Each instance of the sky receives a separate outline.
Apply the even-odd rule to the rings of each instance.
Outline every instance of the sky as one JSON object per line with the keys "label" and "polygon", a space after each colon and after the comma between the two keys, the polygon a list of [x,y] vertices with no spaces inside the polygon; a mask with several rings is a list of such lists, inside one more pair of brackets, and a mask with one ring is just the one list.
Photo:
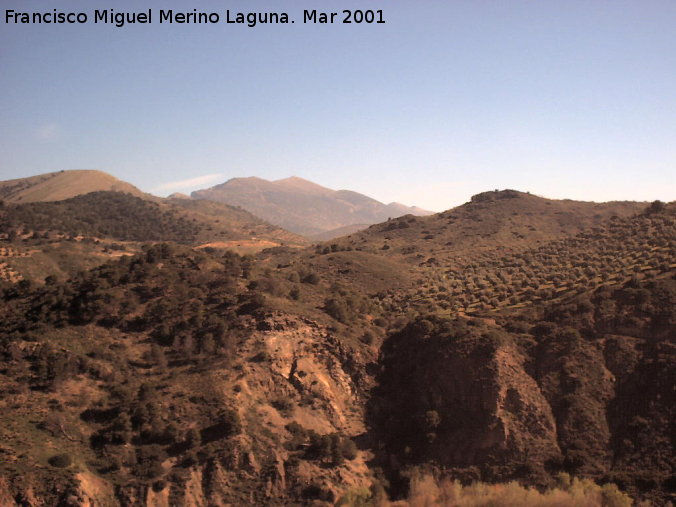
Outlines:
{"label": "sky", "polygon": [[[481,191],[511,188],[549,197],[595,200],[676,200],[676,3],[672,0],[427,0],[418,2],[395,0],[260,0],[0,0],[0,179],[5,180],[66,169],[100,169],[159,196],[209,187],[235,177],[256,176],[272,180],[296,175],[331,188],[355,190],[385,202],[395,201],[439,211],[461,204]],[[286,25],[159,25],[159,9],[194,10],[224,13],[284,11],[297,22]],[[385,24],[349,24],[315,25],[302,23],[304,8],[335,12],[354,8],[382,10]],[[28,12],[86,12],[89,24],[6,24],[7,9]],[[153,23],[122,26],[93,24],[93,10],[111,8],[118,12],[154,11]]]}

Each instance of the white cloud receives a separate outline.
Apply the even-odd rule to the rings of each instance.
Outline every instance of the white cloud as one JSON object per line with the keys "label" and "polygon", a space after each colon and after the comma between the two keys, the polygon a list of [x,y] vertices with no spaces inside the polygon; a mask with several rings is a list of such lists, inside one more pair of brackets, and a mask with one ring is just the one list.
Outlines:
{"label": "white cloud", "polygon": [[164,193],[189,190],[189,189],[206,185],[221,180],[225,175],[222,173],[214,173],[191,178],[162,184],[153,189],[154,192],[160,193]]}
{"label": "white cloud", "polygon": [[48,142],[52,142],[57,140],[61,136],[63,129],[59,124],[55,123],[46,123],[39,126],[35,132],[35,136],[40,140]]}

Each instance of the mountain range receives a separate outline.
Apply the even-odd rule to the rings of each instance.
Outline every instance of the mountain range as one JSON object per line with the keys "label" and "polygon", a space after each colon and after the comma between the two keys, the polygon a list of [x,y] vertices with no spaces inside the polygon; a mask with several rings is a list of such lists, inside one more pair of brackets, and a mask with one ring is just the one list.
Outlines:
{"label": "mountain range", "polygon": [[[428,215],[433,213],[417,207],[409,207],[399,203],[385,204],[359,193],[347,190],[335,191],[297,177],[292,177],[276,181],[269,181],[254,177],[244,178],[235,178],[214,187],[193,192],[191,196],[175,193],[168,197],[175,203],[180,199],[208,200],[238,207],[272,224],[314,240],[325,240],[361,230],[375,223],[408,214],[419,215]],[[117,191],[148,199],[159,199],[102,171],[94,170],[68,170],[0,182],[0,200],[19,203],[57,201],[96,191]]]}
{"label": "mountain range", "polygon": [[298,177],[292,177],[275,181],[269,181],[254,177],[232,179],[222,184],[203,190],[192,192],[191,196],[196,199],[206,199],[242,207],[257,216],[286,229],[304,236],[329,239],[342,234],[347,230],[351,231],[406,214],[421,215],[428,215],[433,213],[416,207],[410,207],[397,203],[384,204],[374,199],[350,190],[332,190]]}

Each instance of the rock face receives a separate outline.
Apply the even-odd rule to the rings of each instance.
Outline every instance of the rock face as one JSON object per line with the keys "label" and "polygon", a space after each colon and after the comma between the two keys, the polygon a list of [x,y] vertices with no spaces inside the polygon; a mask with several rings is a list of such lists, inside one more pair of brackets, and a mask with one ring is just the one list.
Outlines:
{"label": "rock face", "polygon": [[609,470],[611,462],[610,435],[606,411],[609,402],[614,396],[614,375],[606,368],[602,350],[597,344],[587,342],[573,328],[552,333],[544,330],[534,360],[536,377],[556,416],[559,440],[566,451],[566,461],[569,466],[574,466],[579,473],[594,475],[604,474]]}
{"label": "rock face", "polygon": [[190,507],[241,505],[283,505],[294,499],[317,496],[337,500],[349,489],[368,489],[374,478],[367,465],[369,454],[355,450],[355,455],[343,458],[337,463],[332,456],[310,456],[308,435],[339,435],[342,440],[357,437],[366,431],[363,413],[365,386],[352,378],[352,374],[363,369],[368,357],[348,350],[324,327],[302,318],[271,314],[258,320],[256,327],[237,353],[244,359],[238,366],[226,365],[211,369],[205,378],[213,397],[220,405],[233,407],[242,427],[240,433],[224,438],[218,435],[212,437],[203,429],[201,441],[190,460],[170,457],[160,464],[169,479],[141,483],[131,474],[123,474],[117,483],[74,465],[62,470],[57,489],[50,483],[49,470],[40,470],[40,474],[11,484],[0,476],[0,505],[15,506],[66,505],[76,507],[166,507],[178,505]]}
{"label": "rock face", "polygon": [[442,466],[462,468],[484,466],[488,475],[511,475],[526,465],[535,473],[543,473],[546,462],[560,457],[555,421],[551,408],[537,383],[524,369],[524,359],[513,344],[500,342],[506,338],[495,331],[477,331],[461,321],[450,324],[425,319],[416,321],[386,342],[383,351],[382,398],[374,402],[373,415],[391,452],[400,460],[413,463],[432,461]]}
{"label": "rock face", "polygon": [[674,487],[671,472],[674,460],[670,426],[676,401],[673,389],[676,351],[670,337],[674,327],[674,280],[665,280],[641,286],[607,289],[529,314],[530,323],[514,316],[505,319],[505,328],[491,320],[465,319],[447,320],[437,316],[419,317],[385,341],[381,351],[380,387],[370,402],[370,419],[374,428],[374,439],[382,444],[381,464],[395,479],[410,466],[435,466],[458,478],[502,481],[517,478],[541,485],[551,484],[552,475],[561,472],[617,482],[622,488],[663,503],[663,494]]}
{"label": "rock face", "polygon": [[250,474],[259,484],[263,484],[264,502],[272,502],[287,498],[290,490],[301,494],[310,488],[318,486],[336,499],[349,488],[368,488],[373,478],[367,464],[368,454],[359,452],[355,459],[345,461],[341,467],[327,467],[316,461],[302,459],[297,466],[288,466],[298,454],[289,444],[279,446],[279,440],[293,440],[294,435],[289,422],[320,435],[339,434],[353,439],[365,432],[363,410],[366,385],[359,382],[353,374],[362,370],[368,359],[363,353],[347,349],[325,328],[309,320],[273,315],[258,324],[258,330],[247,342],[241,354],[256,359],[245,365],[233,388],[236,392],[235,399],[242,420],[246,426],[241,448],[252,457],[244,459],[249,462]]}
{"label": "rock face", "polygon": [[298,177],[293,177],[275,181],[269,181],[259,178],[235,178],[211,188],[194,192],[190,195],[196,199],[207,199],[240,207],[274,224],[296,233],[307,236],[337,230],[333,237],[340,234],[345,226],[358,224],[362,227],[406,214],[427,215],[431,213],[419,208],[405,206],[398,203],[384,204],[376,200],[356,192],[345,190],[334,191]]}

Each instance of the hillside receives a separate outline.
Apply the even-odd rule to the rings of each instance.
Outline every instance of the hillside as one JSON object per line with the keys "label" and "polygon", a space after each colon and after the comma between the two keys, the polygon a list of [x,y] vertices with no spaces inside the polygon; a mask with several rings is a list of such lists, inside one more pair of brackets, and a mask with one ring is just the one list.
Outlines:
{"label": "hillside", "polygon": [[[371,398],[370,418],[375,429],[374,439],[387,443],[380,465],[391,469],[393,478],[411,466],[431,463],[454,478],[493,481],[528,477],[531,483],[545,484],[556,471],[613,482],[635,494],[646,495],[658,503],[673,494],[674,449],[671,431],[676,403],[673,390],[676,358],[672,335],[676,321],[676,283],[671,279],[604,288],[567,300],[565,304],[547,305],[492,322],[425,315],[415,319],[387,339],[381,352],[383,360],[377,393]],[[406,474],[397,476],[404,482],[395,487],[404,487]]]}
{"label": "hillside", "polygon": [[637,203],[616,203],[598,204],[563,201],[548,201],[527,195],[515,198],[521,200],[519,212],[504,209],[501,201],[493,201],[488,205],[469,204],[441,214],[412,222],[401,219],[374,227],[353,237],[342,239],[335,249],[353,249],[371,253],[376,252],[398,263],[417,280],[416,297],[407,298],[407,303],[425,307],[432,305],[464,312],[522,305],[535,301],[556,299],[577,291],[630,280],[635,275],[668,273],[673,270],[676,206],[672,203],[659,213],[646,213],[646,205]]}
{"label": "hillside", "polygon": [[566,200],[553,200],[513,190],[505,190],[476,194],[470,202],[444,212],[425,217],[405,216],[375,225],[348,238],[341,238],[338,244],[366,250],[381,250],[384,255],[401,257],[415,263],[424,255],[442,255],[467,251],[475,252],[482,249],[531,247],[544,242],[578,233],[594,227],[615,216],[622,218],[632,216],[646,207],[646,203],[622,202],[596,203]]}
{"label": "hillside", "polygon": [[308,236],[309,239],[313,241],[328,241],[332,239],[350,235],[365,229],[371,225],[369,224],[351,224],[353,225],[348,225],[322,232],[314,234]]}
{"label": "hillside", "polygon": [[292,314],[281,315],[265,300],[274,297],[249,288],[252,280],[272,280],[247,259],[231,254],[222,257],[159,244],[132,258],[124,258],[63,284],[26,292],[6,291],[0,317],[5,324],[0,332],[2,406],[23,401],[12,416],[3,410],[0,476],[10,481],[0,487],[0,496],[30,490],[41,501],[53,506],[69,496],[101,502],[104,494],[127,504],[155,496],[195,505],[207,503],[258,504],[292,498],[311,498],[347,487],[368,487],[372,479],[363,455],[350,438],[365,431],[358,401],[364,385],[351,377],[365,352],[354,350],[329,334],[326,326]]}
{"label": "hillside", "polygon": [[673,203],[663,213],[645,214],[645,203],[626,202],[601,204],[572,201],[555,201],[515,191],[482,193],[471,202],[439,214],[426,217],[405,216],[372,226],[355,234],[323,243],[297,261],[311,265],[317,270],[348,285],[369,287],[393,304],[407,307],[432,305],[462,311],[516,304],[536,298],[550,290],[554,298],[582,283],[608,283],[629,277],[635,268],[669,271],[674,242]]}
{"label": "hillside", "polygon": [[48,276],[64,277],[77,270],[90,268],[117,256],[135,253],[145,242],[171,241],[203,248],[230,249],[246,254],[281,245],[300,246],[307,244],[304,238],[269,224],[243,210],[217,203],[179,199],[161,200],[149,200],[120,192],[98,191],[60,201],[17,204],[8,203],[0,208],[0,235],[9,245],[1,251],[0,281],[26,279],[40,282]]}
{"label": "hillside", "polygon": [[43,174],[31,177],[4,181],[0,181],[0,200],[15,203],[58,201],[97,191],[113,191],[131,194],[140,197],[148,196],[137,188],[104,172],[95,170],[67,170]]}
{"label": "hillside", "polygon": [[[637,495],[659,500],[669,491],[670,451],[666,446],[671,394],[668,381],[674,362],[667,340],[674,323],[674,280],[659,280],[594,292],[581,299],[501,317],[498,321],[422,315],[400,325],[392,321],[400,314],[349,288],[337,293],[330,280],[288,276],[234,255],[217,256],[159,244],[132,258],[124,258],[68,282],[31,291],[21,288],[4,292],[2,342],[2,403],[15,407],[3,417],[2,477],[6,477],[5,490],[13,496],[27,490],[48,504],[67,497],[100,501],[104,492],[123,504],[157,505],[159,501],[269,504],[334,500],[350,492],[383,490],[372,465],[385,470],[393,496],[406,491],[406,469],[431,462],[455,478],[491,481],[519,480],[548,487],[558,471],[615,482]],[[645,398],[646,379],[662,378]],[[325,299],[323,312],[314,312],[317,297]],[[584,438],[573,430],[583,424]]]}
{"label": "hillside", "polygon": [[164,200],[171,208],[180,208],[189,217],[196,221],[204,224],[204,229],[197,239],[199,243],[204,245],[212,241],[219,241],[224,244],[220,248],[231,248],[237,250],[237,246],[247,239],[253,247],[250,251],[257,251],[256,244],[260,244],[261,248],[267,248],[281,245],[296,246],[304,246],[308,243],[305,238],[269,223],[243,209],[221,203],[204,200],[193,200],[178,197]]}
{"label": "hillside", "polygon": [[207,199],[241,207],[270,222],[286,229],[306,236],[318,234],[356,224],[371,224],[381,222],[391,217],[396,217],[406,214],[424,215],[430,213],[418,208],[410,208],[397,203],[386,205],[376,200],[356,192],[345,190],[335,191],[297,177],[293,177],[276,181],[253,178],[236,178],[208,189],[196,191],[191,194],[194,199]]}
{"label": "hillside", "polygon": [[[0,292],[0,409],[0,500],[11,506],[32,503],[158,507],[170,505],[368,505],[418,505],[422,498],[443,496],[445,489],[486,488],[482,483],[498,483],[492,493],[519,488],[499,484],[514,480],[570,502],[584,489],[585,506],[631,505],[623,491],[659,506],[675,499],[673,441],[674,371],[676,204],[557,202],[515,191],[481,193],[469,203],[435,216],[392,219],[350,236],[301,249],[282,244],[245,256],[202,244],[201,234],[217,234],[217,221],[228,231],[249,213],[235,209],[227,220],[220,204],[203,200],[171,199],[148,207],[145,200],[133,205],[157,233],[177,234],[170,226],[183,216],[185,228],[171,243],[135,241],[125,254],[84,272],[34,285],[11,278]],[[39,203],[36,223],[73,224],[73,202]],[[28,269],[43,238],[25,238],[3,243]],[[79,215],[88,235],[114,224]],[[103,192],[75,199],[79,210],[87,200],[136,199]],[[36,205],[5,205],[26,213]],[[130,222],[123,233],[138,234]],[[124,224],[131,220],[120,214],[114,219]]]}

